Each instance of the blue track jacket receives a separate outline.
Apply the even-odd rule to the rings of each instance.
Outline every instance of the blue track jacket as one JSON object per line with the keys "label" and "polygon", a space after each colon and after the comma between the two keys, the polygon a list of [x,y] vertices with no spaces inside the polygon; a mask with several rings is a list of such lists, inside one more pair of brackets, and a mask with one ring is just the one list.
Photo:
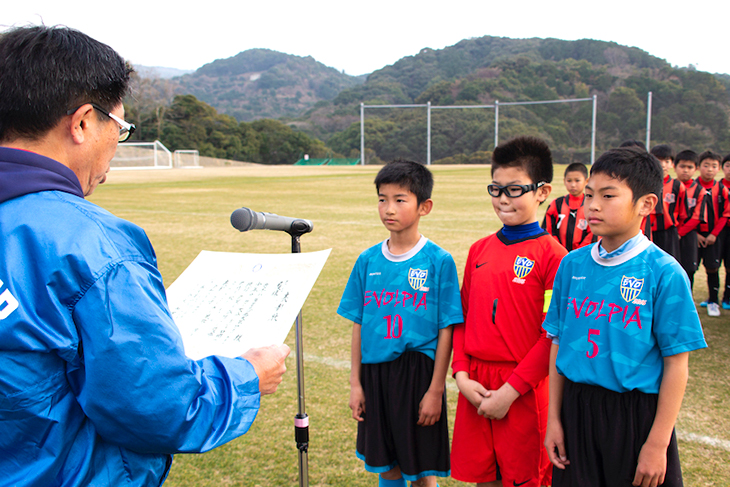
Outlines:
{"label": "blue track jacket", "polygon": [[0,486],[159,486],[167,476],[174,452],[206,452],[247,432],[259,408],[258,379],[249,361],[212,356],[195,362],[185,356],[180,334],[168,310],[165,291],[152,246],[142,229],[84,200],[79,181],[70,169],[51,159],[30,152],[0,147]]}

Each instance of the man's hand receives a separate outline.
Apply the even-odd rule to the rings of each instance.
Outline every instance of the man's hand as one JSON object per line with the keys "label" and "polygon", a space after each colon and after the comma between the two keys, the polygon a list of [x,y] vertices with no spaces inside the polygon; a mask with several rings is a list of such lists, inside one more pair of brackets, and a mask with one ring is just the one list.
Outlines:
{"label": "man's hand", "polygon": [[290,352],[290,348],[286,344],[280,345],[272,345],[267,347],[255,348],[249,350],[241,356],[252,364],[259,379],[259,390],[262,395],[271,394],[275,392],[278,386],[282,381],[283,375],[286,371],[285,360]]}
{"label": "man's hand", "polygon": [[705,242],[705,246],[710,246],[715,244],[717,239],[717,238],[714,234],[710,234],[706,237]]}

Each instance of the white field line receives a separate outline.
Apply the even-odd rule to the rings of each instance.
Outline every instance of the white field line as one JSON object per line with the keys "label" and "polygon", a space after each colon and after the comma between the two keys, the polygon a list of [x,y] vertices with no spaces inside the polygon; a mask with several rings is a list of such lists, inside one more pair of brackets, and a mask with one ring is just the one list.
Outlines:
{"label": "white field line", "polygon": [[706,436],[699,435],[690,432],[676,431],[677,437],[682,440],[690,442],[699,443],[712,447],[722,449],[726,451],[730,451],[730,441]]}
{"label": "white field line", "polygon": [[[677,430],[676,434],[679,440],[703,444],[715,448],[722,449],[726,451],[730,451],[730,441],[706,436],[699,435],[694,433]],[[321,357],[307,353],[304,353],[305,361],[318,363],[339,369],[350,370],[350,360],[345,360],[335,359],[327,357]],[[446,384],[447,389],[452,392],[459,392],[454,381],[447,381]]]}

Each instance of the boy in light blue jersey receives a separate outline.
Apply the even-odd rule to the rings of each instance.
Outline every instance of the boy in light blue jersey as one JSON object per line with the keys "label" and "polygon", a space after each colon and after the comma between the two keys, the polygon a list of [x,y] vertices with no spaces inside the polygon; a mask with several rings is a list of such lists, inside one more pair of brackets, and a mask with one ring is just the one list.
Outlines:
{"label": "boy in light blue jersey", "polygon": [[375,180],[379,201],[378,207],[381,220],[390,233],[390,238],[364,251],[355,264],[337,311],[342,316],[353,321],[350,407],[354,418],[358,421],[357,456],[364,461],[366,470],[380,474],[379,486],[405,486],[408,479],[413,486],[436,486],[436,477],[450,475],[448,427],[446,416],[445,380],[451,353],[451,325],[463,322],[458,276],[452,256],[418,232],[419,219],[431,211],[433,203],[430,198],[434,179],[426,166],[410,161],[396,160],[382,167]]}
{"label": "boy in light blue jersey", "polygon": [[543,326],[553,340],[550,365],[550,402],[545,446],[554,465],[553,486],[683,486],[674,428],[688,378],[688,351],[707,347],[693,301],[687,276],[674,258],[649,242],[640,230],[641,222],[656,204],[662,187],[662,170],[657,159],[645,152],[629,148],[609,150],[594,164],[586,189],[586,214],[593,233],[601,238],[598,243],[572,252],[563,259],[554,281],[553,298]]}

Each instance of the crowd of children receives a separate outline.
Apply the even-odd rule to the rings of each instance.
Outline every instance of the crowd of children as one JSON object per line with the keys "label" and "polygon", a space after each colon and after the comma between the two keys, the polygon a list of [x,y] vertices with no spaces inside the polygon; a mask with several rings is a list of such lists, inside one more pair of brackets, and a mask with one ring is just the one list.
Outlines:
{"label": "crowd of children", "polygon": [[[706,267],[709,286],[708,315],[718,317],[719,267],[723,260],[730,276],[730,236],[724,226],[730,216],[730,156],[683,151],[675,156],[668,145],[656,146],[650,153],[639,147],[610,149],[588,170],[584,164],[570,164],[563,174],[567,195],[551,201],[540,228],[537,211],[552,193],[553,161],[548,145],[534,137],[517,137],[495,148],[487,190],[502,229],[475,242],[469,250],[461,290],[453,257],[418,232],[419,220],[433,209],[431,173],[421,164],[397,159],[382,168],[375,180],[380,218],[390,237],[363,252],[355,263],[337,312],[353,322],[349,405],[358,424],[356,452],[368,471],[379,474],[379,486],[437,486],[437,477],[447,476],[482,487],[517,486],[682,486],[682,479],[674,428],[688,377],[688,352],[707,347],[690,286],[700,261]],[[452,370],[459,392],[451,449],[446,415],[445,380],[453,348]],[[730,310],[730,287],[726,285],[722,305]],[[720,183],[713,180],[721,167],[726,176]]]}

